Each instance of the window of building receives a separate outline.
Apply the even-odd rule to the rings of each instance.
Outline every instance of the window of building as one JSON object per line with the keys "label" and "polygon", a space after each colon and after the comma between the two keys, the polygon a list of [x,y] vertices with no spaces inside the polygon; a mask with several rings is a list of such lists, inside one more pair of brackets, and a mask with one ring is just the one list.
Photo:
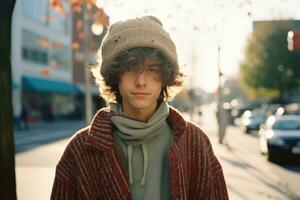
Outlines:
{"label": "window of building", "polygon": [[22,7],[23,15],[28,17],[32,19],[40,22],[44,24],[47,24],[48,8],[49,1],[43,0],[23,0],[22,3]]}
{"label": "window of building", "polygon": [[67,47],[57,42],[53,41],[50,49],[50,57],[49,55],[50,61],[50,65],[51,67],[55,67],[61,69],[67,70],[70,68],[69,64],[71,59],[70,48],[71,47]]}
{"label": "window of building", "polygon": [[71,9],[70,5],[64,1],[62,1],[62,2],[64,6],[64,11],[52,9],[50,7],[49,12],[49,27],[54,30],[64,34],[68,34],[70,26],[70,23]]}
{"label": "window of building", "polygon": [[35,33],[25,29],[22,32],[22,56],[23,60],[39,64],[45,65],[49,65],[55,68],[65,70],[69,70],[70,68],[71,54],[70,50],[71,48],[60,43],[55,41],[51,41],[47,39],[47,38]]}
{"label": "window of building", "polygon": [[69,33],[70,26],[71,6],[67,1],[63,0],[64,9],[62,10],[58,10],[51,7],[51,5],[50,1],[46,0],[23,0],[22,3],[22,7],[23,15],[29,18],[44,24],[50,28],[50,29],[66,35],[67,34]]}
{"label": "window of building", "polygon": [[24,29],[22,32],[22,56],[23,60],[33,62],[35,63],[47,65],[48,63],[47,45],[49,44],[48,40],[46,38],[39,35],[30,31]]}

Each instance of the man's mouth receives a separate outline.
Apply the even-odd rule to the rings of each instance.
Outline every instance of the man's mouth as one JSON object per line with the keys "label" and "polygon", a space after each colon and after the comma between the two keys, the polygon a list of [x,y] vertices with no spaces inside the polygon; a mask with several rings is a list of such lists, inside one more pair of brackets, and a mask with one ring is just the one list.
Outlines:
{"label": "man's mouth", "polygon": [[144,97],[150,95],[149,93],[145,92],[132,92],[133,95],[139,97]]}

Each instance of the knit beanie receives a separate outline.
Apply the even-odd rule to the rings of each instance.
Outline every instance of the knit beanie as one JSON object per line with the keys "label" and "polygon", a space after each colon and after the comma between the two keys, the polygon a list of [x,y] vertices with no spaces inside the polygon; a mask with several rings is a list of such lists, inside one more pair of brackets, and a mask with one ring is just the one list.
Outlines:
{"label": "knit beanie", "polygon": [[100,49],[100,53],[102,60],[100,72],[102,76],[108,75],[107,74],[108,69],[116,57],[123,51],[128,50],[132,48],[143,47],[154,48],[159,50],[166,58],[170,63],[172,68],[179,68],[178,63],[176,49],[175,45],[170,36],[163,28],[161,21],[157,18],[153,16],[143,16],[143,17],[121,21],[115,23],[110,26],[108,32],[104,38],[101,45]]}

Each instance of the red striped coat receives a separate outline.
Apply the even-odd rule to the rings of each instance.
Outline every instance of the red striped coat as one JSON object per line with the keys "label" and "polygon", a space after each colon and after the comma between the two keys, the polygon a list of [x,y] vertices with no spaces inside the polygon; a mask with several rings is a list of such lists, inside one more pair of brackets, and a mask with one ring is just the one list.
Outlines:
{"label": "red striped coat", "polygon": [[[127,173],[122,166],[117,149],[113,140],[112,133],[112,124],[110,120],[111,111],[106,108],[99,111],[95,116],[90,126],[79,131],[70,142],[56,168],[56,173],[51,196],[52,200],[72,199],[91,200],[101,199],[124,200],[131,200],[132,198],[129,183],[127,179]],[[171,199],[176,200],[210,199],[223,200],[228,199],[228,194],[221,166],[214,154],[209,140],[206,135],[202,132],[198,126],[190,122],[185,121],[181,115],[171,106],[168,121],[174,133],[174,143],[169,150],[168,154],[170,165]]]}

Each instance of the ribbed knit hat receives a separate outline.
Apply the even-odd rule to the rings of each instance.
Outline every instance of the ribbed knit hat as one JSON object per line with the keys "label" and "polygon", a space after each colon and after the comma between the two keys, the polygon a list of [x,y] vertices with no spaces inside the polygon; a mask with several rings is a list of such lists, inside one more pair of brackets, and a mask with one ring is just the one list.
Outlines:
{"label": "ribbed knit hat", "polygon": [[158,49],[169,61],[172,67],[178,68],[178,63],[176,49],[175,45],[170,36],[163,28],[161,21],[157,18],[153,16],[145,16],[139,18],[131,19],[124,21],[120,21],[115,23],[110,26],[107,34],[104,38],[101,45],[100,50],[101,55],[102,59],[101,68],[100,72],[102,76],[105,76],[109,67],[111,66],[113,60],[122,52],[129,49],[139,47],[146,47]]}

